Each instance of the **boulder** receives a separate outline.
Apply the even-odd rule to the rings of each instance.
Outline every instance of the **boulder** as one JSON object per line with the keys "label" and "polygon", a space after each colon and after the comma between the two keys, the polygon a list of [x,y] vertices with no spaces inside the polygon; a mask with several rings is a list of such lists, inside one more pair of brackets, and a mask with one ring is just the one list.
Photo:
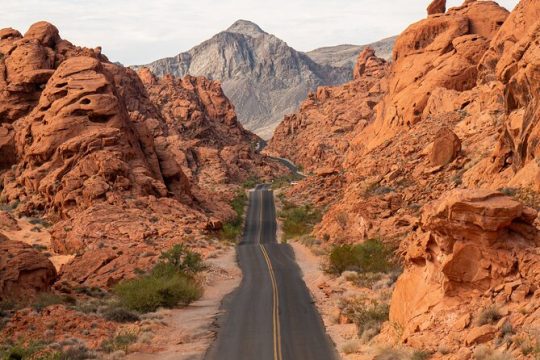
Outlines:
{"label": "boulder", "polygon": [[446,0],[433,0],[428,7],[427,10],[428,15],[440,14],[444,14],[446,11]]}
{"label": "boulder", "polygon": [[430,162],[432,166],[444,166],[450,163],[458,156],[461,151],[461,141],[456,134],[447,128],[443,128],[436,133],[435,138],[430,154]]}
{"label": "boulder", "polygon": [[[447,193],[440,199],[425,206],[422,215],[420,228],[408,241],[405,272],[398,281],[391,301],[390,320],[397,322],[406,328],[406,334],[410,334],[418,324],[434,314],[429,312],[438,307],[445,310],[445,304],[452,303],[451,299],[457,299],[461,302],[470,297],[474,297],[476,291],[485,291],[505,283],[521,268],[532,262],[527,259],[530,250],[540,245],[539,231],[533,225],[537,215],[536,211],[501,193],[488,190],[454,190]],[[470,336],[469,344],[483,340],[488,334],[475,329]],[[459,320],[460,326],[455,321],[449,324],[463,329],[468,321]]]}
{"label": "boulder", "polygon": [[56,279],[57,274],[54,266],[46,256],[24,243],[16,241],[12,241],[0,234],[0,300],[26,298],[39,292],[48,291]]}

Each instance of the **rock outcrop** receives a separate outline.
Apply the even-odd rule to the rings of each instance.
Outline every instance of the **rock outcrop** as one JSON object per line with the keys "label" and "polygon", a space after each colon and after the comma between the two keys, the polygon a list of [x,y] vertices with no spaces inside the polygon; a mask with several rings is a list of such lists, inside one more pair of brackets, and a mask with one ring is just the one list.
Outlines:
{"label": "rock outcrop", "polygon": [[433,0],[431,4],[428,6],[427,11],[428,15],[440,14],[444,14],[446,11],[446,0]]}
{"label": "rock outcrop", "polygon": [[16,241],[11,241],[0,233],[0,301],[26,300],[37,293],[50,290],[52,285],[56,279],[57,274],[53,265],[46,256],[26,244]]}
{"label": "rock outcrop", "polygon": [[[455,190],[445,195],[439,200],[424,207],[420,228],[409,242],[406,258],[406,270],[398,281],[392,299],[390,319],[404,327],[403,341],[425,348],[437,348],[440,339],[445,338],[445,345],[457,351],[460,347],[486,342],[494,338],[497,327],[471,326],[470,330],[459,329],[469,333],[466,337],[448,336],[454,328],[468,328],[468,322],[461,325],[462,319],[476,316],[479,308],[486,308],[495,302],[509,311],[516,311],[527,302],[538,301],[536,284],[540,275],[540,260],[533,249],[540,247],[540,233],[533,223],[537,216],[536,211],[503,194],[487,190]],[[442,312],[451,313],[453,317],[442,320]],[[529,322],[540,320],[532,313]]]}
{"label": "rock outcrop", "polygon": [[[538,131],[540,83],[538,53],[540,2],[522,0],[512,13],[490,1],[467,1],[461,6],[434,14],[406,29],[397,39],[392,62],[384,75],[372,84],[382,90],[375,106],[365,114],[366,125],[345,131],[340,136],[348,141],[344,154],[335,147],[329,147],[334,162],[306,153],[306,149],[323,145],[327,136],[317,136],[309,129],[326,129],[327,118],[314,116],[306,110],[304,123],[309,125],[291,127],[294,131],[277,131],[270,144],[271,150],[303,165],[314,174],[287,191],[288,201],[314,204],[326,209],[323,218],[311,234],[323,244],[358,243],[376,237],[400,249],[396,254],[405,261],[406,269],[397,284],[390,318],[405,328],[402,334],[389,326],[382,330],[381,341],[397,340],[417,349],[435,352],[439,347],[450,351],[447,358],[456,359],[472,358],[474,348],[481,344],[507,351],[517,358],[524,357],[518,345],[503,342],[502,328],[512,327],[515,337],[534,343],[530,330],[539,321],[538,280],[540,265],[537,212],[540,208],[539,135]],[[347,98],[336,96],[336,89],[323,101],[328,104],[342,100],[332,113],[352,122],[358,88],[337,88],[351,90]],[[480,321],[481,313],[493,308],[498,311],[496,320]],[[323,161],[319,169],[310,156]],[[298,120],[285,119],[284,124],[294,124]],[[298,139],[310,139],[297,147]],[[359,76],[364,67],[360,64],[356,71]]]}
{"label": "rock outcrop", "polygon": [[99,49],[79,48],[60,38],[58,31],[53,25],[43,22],[32,26],[24,36],[12,29],[0,30],[1,73],[0,78],[0,133],[2,201],[11,205],[18,215],[46,217],[51,219],[52,249],[58,254],[77,256],[59,273],[62,289],[68,283],[110,287],[122,279],[134,276],[136,269],[147,269],[155,262],[160,252],[173,244],[219,229],[222,223],[235,215],[229,203],[240,183],[252,176],[263,178],[280,171],[280,167],[254,151],[257,137],[243,129],[236,119],[234,108],[224,95],[219,84],[202,78],[166,79],[161,82],[148,73],[141,74],[144,83],[135,71],[109,62]]}
{"label": "rock outcrop", "polygon": [[340,169],[345,155],[349,149],[352,138],[373,121],[373,109],[380,100],[385,91],[385,87],[381,82],[387,71],[388,67],[385,61],[376,57],[372,48],[366,48],[359,56],[354,71],[354,80],[340,87],[319,87],[315,93],[310,93],[307,100],[302,104],[298,113],[286,117],[276,130],[274,136],[268,145],[266,151],[289,159],[302,166],[309,172],[314,171],[318,168],[327,168]]}

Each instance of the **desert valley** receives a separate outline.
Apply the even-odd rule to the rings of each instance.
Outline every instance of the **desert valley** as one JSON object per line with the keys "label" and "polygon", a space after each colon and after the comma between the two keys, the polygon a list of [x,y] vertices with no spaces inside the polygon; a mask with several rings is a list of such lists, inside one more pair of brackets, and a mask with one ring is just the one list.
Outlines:
{"label": "desert valley", "polygon": [[250,21],[241,20],[191,50],[144,65],[125,66],[109,60],[100,48],[79,47],[62,37],[62,29],[47,21],[36,22],[24,33],[8,26],[0,31],[0,359],[174,359],[247,360],[540,359],[540,0],[520,0],[511,11],[492,1],[470,0],[451,8],[442,0],[425,3],[428,15],[392,37],[366,45],[339,45],[302,53]]}

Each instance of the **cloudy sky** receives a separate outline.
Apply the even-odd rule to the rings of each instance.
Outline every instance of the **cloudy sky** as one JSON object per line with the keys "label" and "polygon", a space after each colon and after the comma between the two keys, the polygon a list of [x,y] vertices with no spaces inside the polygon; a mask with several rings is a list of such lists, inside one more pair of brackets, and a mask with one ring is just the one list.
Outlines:
{"label": "cloudy sky", "polygon": [[[258,24],[266,31],[274,34],[298,50],[307,51],[319,47],[346,43],[355,44],[365,44],[400,33],[411,23],[425,17],[425,9],[430,0],[213,0],[1,0],[0,27],[13,27],[24,33],[31,24],[40,20],[47,20],[58,26],[62,37],[76,44],[91,47],[102,46],[105,54],[113,61],[119,61],[127,65],[142,64],[187,50],[229,26],[237,19],[250,20]],[[500,4],[511,10],[519,0],[500,0]],[[464,0],[448,0],[448,6],[460,5]]]}

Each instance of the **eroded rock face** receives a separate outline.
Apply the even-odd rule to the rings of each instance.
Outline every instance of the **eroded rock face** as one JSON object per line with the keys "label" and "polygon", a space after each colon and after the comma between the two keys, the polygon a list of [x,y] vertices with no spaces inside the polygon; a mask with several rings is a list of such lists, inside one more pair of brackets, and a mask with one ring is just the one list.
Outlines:
{"label": "eroded rock face", "polygon": [[99,49],[79,48],[60,38],[57,28],[45,21],[32,26],[24,36],[12,29],[0,30],[0,91],[0,180],[3,184],[1,200],[15,207],[18,215],[48,217],[54,224],[50,231],[52,248],[59,255],[76,255],[60,272],[60,287],[86,285],[102,287],[111,286],[123,279],[135,276],[135,270],[150,268],[161,252],[176,243],[200,237],[205,233],[218,230],[223,222],[235,215],[229,203],[241,183],[251,176],[267,177],[282,168],[255,152],[256,136],[244,130],[237,121],[234,108],[224,95],[219,83],[198,78],[156,80],[150,73],[138,75],[132,70],[109,62]]}
{"label": "eroded rock face", "polygon": [[540,4],[535,1],[521,1],[494,39],[484,57],[480,68],[483,75],[483,81],[489,81],[495,78],[505,85],[504,103],[507,116],[497,149],[494,156],[493,172],[502,172],[511,166],[514,172],[522,171],[521,177],[529,177],[528,182],[537,182],[540,178],[535,160],[539,157],[540,126],[538,120],[540,116],[540,64],[540,23],[538,19],[540,15]]}
{"label": "eroded rock face", "polygon": [[35,250],[29,245],[15,241],[11,241],[0,233],[0,301],[14,299],[25,299],[36,294],[36,293],[50,290],[51,286],[56,279],[56,271],[53,265],[46,256]]}
{"label": "eroded rock face", "polygon": [[325,168],[340,169],[343,161],[343,157],[349,149],[352,138],[373,120],[373,110],[386,90],[385,84],[380,80],[386,75],[388,66],[385,61],[376,57],[373,49],[367,48],[359,55],[354,71],[354,81],[339,87],[319,87],[316,93],[311,93],[306,101],[302,104],[299,112],[286,117],[276,130],[274,136],[270,142],[266,151],[288,158],[303,166],[305,170],[312,171],[318,168]]}
{"label": "eroded rock face", "polygon": [[[520,279],[520,284],[534,284],[539,275],[537,270],[530,271],[530,267],[526,265],[534,255],[534,248],[540,245],[539,231],[532,225],[537,216],[536,211],[503,194],[487,190],[456,190],[447,194],[437,201],[425,206],[421,221],[421,227],[410,242],[406,257],[406,270],[398,281],[392,300],[390,319],[402,325],[405,329],[404,338],[416,338],[426,341],[422,334],[415,334],[420,328],[423,333],[429,327],[432,337],[435,327],[433,320],[427,319],[434,317],[439,319],[440,333],[449,330],[445,327],[458,326],[451,321],[444,321],[438,317],[439,312],[457,302],[463,304],[460,310],[452,308],[458,314],[476,313],[470,302],[489,290]],[[480,340],[484,333],[475,328],[466,340],[468,346]],[[491,301],[488,297],[481,300],[488,304]],[[424,345],[436,346],[432,343]]]}
{"label": "eroded rock face", "polygon": [[424,111],[434,90],[440,88],[462,92],[473,88],[476,84],[478,77],[477,67],[491,40],[504,22],[509,12],[494,2],[473,2],[461,7],[452,9],[442,15],[433,16],[412,25],[400,35],[396,42],[393,58],[394,62],[389,80],[389,93],[385,96],[372,131],[375,136],[368,146],[377,146],[397,133],[402,126],[410,126],[425,118]]}

